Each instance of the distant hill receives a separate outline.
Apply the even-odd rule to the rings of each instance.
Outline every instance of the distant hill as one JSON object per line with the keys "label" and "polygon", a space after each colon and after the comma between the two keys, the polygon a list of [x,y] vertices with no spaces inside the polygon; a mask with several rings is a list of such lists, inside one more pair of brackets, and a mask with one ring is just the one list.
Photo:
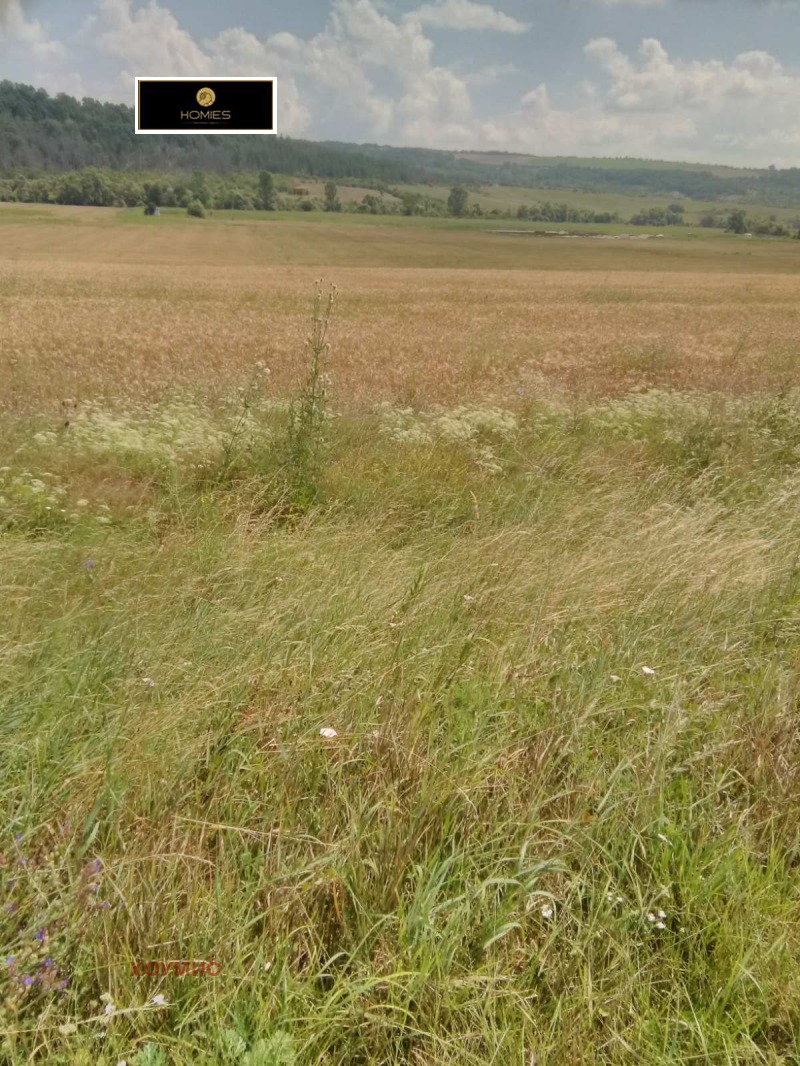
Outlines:
{"label": "distant hill", "polygon": [[548,158],[501,152],[450,151],[328,141],[315,142],[282,137],[217,137],[208,135],[143,137],[133,134],[133,108],[84,98],[82,102],[62,93],[52,98],[45,90],[0,80],[0,174],[70,173],[90,166],[139,173],[186,174],[198,170],[219,174],[263,170],[314,178],[393,184],[423,184],[508,185],[538,189],[678,197],[707,201],[732,200],[779,206],[800,206],[800,168],[755,170],[631,159]]}

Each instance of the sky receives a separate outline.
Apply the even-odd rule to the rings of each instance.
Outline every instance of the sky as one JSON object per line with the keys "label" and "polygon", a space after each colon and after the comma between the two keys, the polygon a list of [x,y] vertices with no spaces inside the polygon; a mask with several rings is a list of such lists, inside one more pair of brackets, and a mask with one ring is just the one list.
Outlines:
{"label": "sky", "polygon": [[0,77],[78,96],[133,104],[134,76],[275,76],[278,80],[278,133],[295,137],[451,149],[497,150],[545,155],[618,156],[756,166],[800,166],[800,0],[499,0],[494,4],[467,0],[68,0],[0,0]]}

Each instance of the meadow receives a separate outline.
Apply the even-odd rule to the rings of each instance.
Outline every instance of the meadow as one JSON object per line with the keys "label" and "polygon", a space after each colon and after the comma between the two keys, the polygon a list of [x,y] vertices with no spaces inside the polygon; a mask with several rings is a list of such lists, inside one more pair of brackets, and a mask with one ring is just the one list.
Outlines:
{"label": "meadow", "polygon": [[641,1064],[796,1064],[800,1059],[800,773],[797,709],[800,696],[800,242],[708,236],[641,243],[527,240],[457,223],[252,216],[138,219],[115,209],[6,207],[0,210],[0,732],[0,1062],[7,1063],[275,1066]]}

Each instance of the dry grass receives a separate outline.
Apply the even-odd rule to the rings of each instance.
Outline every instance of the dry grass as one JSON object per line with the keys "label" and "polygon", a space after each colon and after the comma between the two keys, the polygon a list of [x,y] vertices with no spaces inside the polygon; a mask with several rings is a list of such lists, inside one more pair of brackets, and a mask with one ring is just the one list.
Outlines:
{"label": "dry grass", "polygon": [[519,392],[587,396],[617,394],[639,387],[717,388],[736,392],[798,384],[800,375],[795,349],[800,289],[800,244],[753,242],[748,247],[753,273],[742,272],[748,256],[724,240],[658,248],[515,241],[486,233],[302,223],[173,225],[158,230],[140,226],[109,226],[80,214],[81,223],[6,226],[0,263],[0,376],[7,385],[1,400],[6,409],[50,408],[65,398],[158,398],[168,387],[196,388],[211,396],[248,371],[255,359],[267,360],[279,395],[296,379],[296,339],[304,328],[310,284],[320,272],[338,285],[342,296],[335,326],[335,375],[339,397],[351,404],[391,401],[446,404],[481,397],[509,403]]}

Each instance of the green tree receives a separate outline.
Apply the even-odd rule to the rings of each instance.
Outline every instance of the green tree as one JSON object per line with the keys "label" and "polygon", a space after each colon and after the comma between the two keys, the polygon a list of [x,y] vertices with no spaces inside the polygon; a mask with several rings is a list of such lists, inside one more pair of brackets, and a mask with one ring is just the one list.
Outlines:
{"label": "green tree", "polygon": [[196,199],[190,203],[187,209],[187,213],[191,216],[201,218],[205,217],[205,210],[204,206],[200,200]]}
{"label": "green tree", "polygon": [[192,176],[189,186],[190,193],[193,201],[198,201],[204,206],[209,206],[211,198],[207,183],[205,174],[201,171],[195,171]]}
{"label": "green tree", "polygon": [[747,219],[745,211],[741,209],[735,209],[730,212],[725,227],[726,231],[738,234],[742,234],[747,232]]}
{"label": "green tree", "polygon": [[336,184],[330,180],[325,186],[325,196],[324,207],[325,211],[333,211],[331,212],[341,211],[341,203],[338,197],[338,192]]}
{"label": "green tree", "polygon": [[271,173],[267,171],[262,171],[259,173],[258,186],[258,205],[262,210],[273,211],[276,209],[277,196],[273,177]]}
{"label": "green tree", "polygon": [[468,191],[461,185],[452,187],[447,201],[449,213],[456,217],[463,217],[466,213],[468,198]]}

